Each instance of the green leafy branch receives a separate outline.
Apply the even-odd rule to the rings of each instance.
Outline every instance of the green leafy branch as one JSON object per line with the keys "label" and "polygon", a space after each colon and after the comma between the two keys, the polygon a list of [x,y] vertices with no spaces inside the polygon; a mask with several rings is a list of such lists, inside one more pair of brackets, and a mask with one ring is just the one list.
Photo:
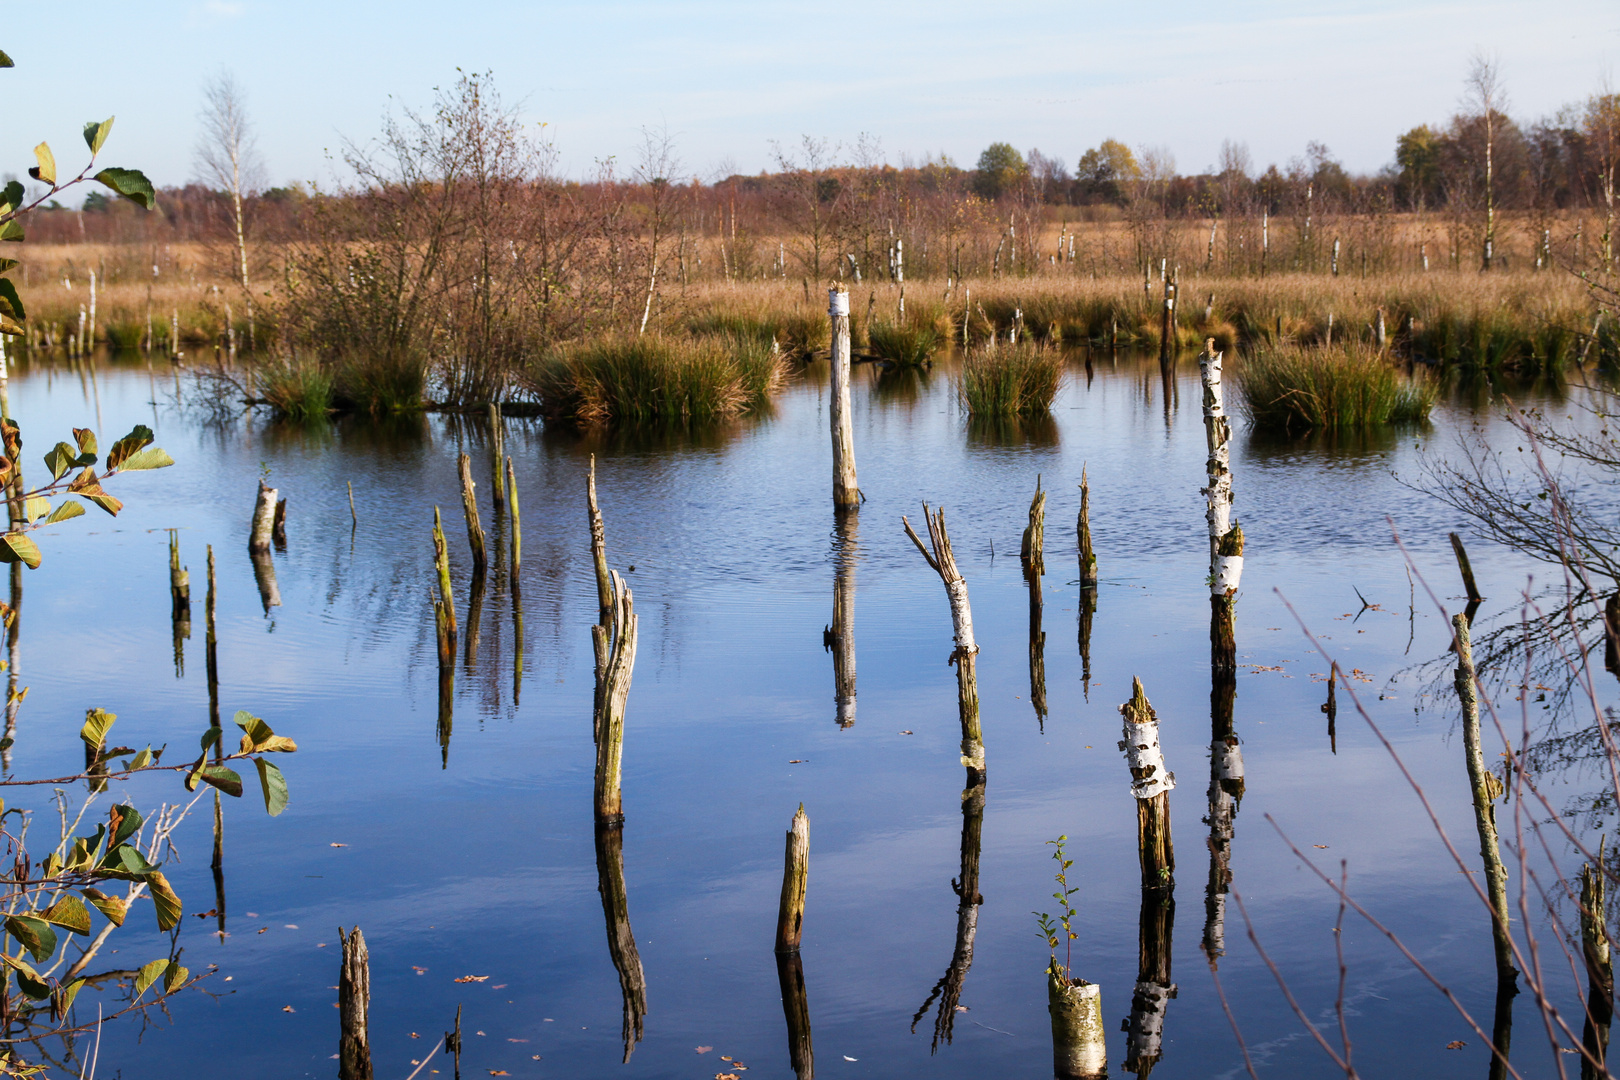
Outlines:
{"label": "green leafy branch", "polygon": [[[1047,913],[1033,912],[1037,917],[1040,936],[1045,940],[1052,954],[1049,969],[1053,974],[1066,975],[1071,963],[1071,944],[1078,936],[1071,927],[1077,913],[1069,899],[1078,890],[1078,886],[1071,887],[1067,880],[1067,872],[1073,865],[1073,861],[1066,858],[1065,847],[1067,835],[1061,835],[1056,840],[1045,842],[1055,849],[1051,856],[1060,866],[1054,878],[1060,888],[1051,895],[1060,903],[1060,917],[1055,920]],[[1060,941],[1065,949],[1065,961],[1060,967],[1057,963],[1055,953]]]}
{"label": "green leafy branch", "polygon": [[[98,182],[118,195],[150,210],[156,206],[156,192],[151,182],[140,170],[117,167],[97,167],[99,155],[113,125],[114,117],[101,121],[90,121],[84,125],[83,136],[90,151],[90,160],[79,173],[65,180],[59,178],[56,159],[47,142],[42,141],[34,149],[36,164],[28,169],[29,177],[47,186],[46,192],[29,203],[23,184],[17,180],[9,181],[0,192],[0,241],[21,242],[25,237],[20,219],[68,189],[89,180]],[[14,283],[8,278],[0,277],[0,334],[22,335],[26,312]],[[0,258],[0,275],[19,265],[16,259]],[[10,57],[0,50],[0,68],[12,68],[14,64]]]}
{"label": "green leafy branch", "polygon": [[[93,467],[99,461],[96,434],[88,428],[72,428],[74,443],[59,442],[43,458],[53,480],[35,489],[14,494],[13,519],[21,517],[27,528],[0,534],[0,563],[21,562],[34,570],[43,560],[39,548],[25,532],[84,515],[84,505],[71,497],[54,506],[50,498],[62,492],[85,499],[115,517],[124,506],[121,500],[103,490],[101,482],[123,472],[144,471],[171,466],[175,462],[163,449],[151,446],[155,436],[149,427],[139,425],[112,446],[106,457],[104,473],[98,475]],[[15,464],[23,448],[19,427],[9,419],[0,419],[0,432],[4,445],[4,456],[0,458],[0,487],[10,486],[17,471]],[[75,469],[81,470],[70,478],[67,473]]]}
{"label": "green leafy branch", "polygon": [[[12,978],[23,1000],[7,1010],[18,1017],[47,1009],[53,1023],[61,1025],[82,986],[103,977],[81,974],[114,929],[123,925],[135,900],[149,894],[160,932],[174,931],[183,917],[183,905],[157,861],[159,852],[195,801],[164,807],[149,822],[129,803],[115,804],[94,831],[78,835],[91,802],[87,800],[70,826],[64,805],[62,839],[33,874],[25,848],[28,812],[0,804],[0,833],[15,856],[11,873],[1,877],[0,993],[10,996]],[[161,765],[164,748],[108,746],[116,715],[101,709],[90,709],[80,733],[90,763],[84,773],[47,780],[0,782],[7,787],[87,781],[94,796],[110,782],[145,772],[182,772],[187,792],[206,784],[235,798],[243,794],[242,778],[226,763],[251,759],[257,768],[267,813],[278,816],[287,804],[287,785],[279,768],[264,758],[264,754],[296,752],[296,742],[276,734],[264,720],[240,710],[234,720],[243,733],[236,753],[223,754],[221,727],[209,727],[200,740],[200,758],[186,765]],[[134,973],[132,1009],[161,978],[160,998],[187,985],[191,974],[175,957],[151,961]],[[106,922],[61,976],[54,973],[67,962],[67,944],[73,936],[92,937],[92,907]],[[115,880],[127,883],[123,897],[111,894],[99,887]],[[23,822],[14,834],[4,823],[14,814]]]}

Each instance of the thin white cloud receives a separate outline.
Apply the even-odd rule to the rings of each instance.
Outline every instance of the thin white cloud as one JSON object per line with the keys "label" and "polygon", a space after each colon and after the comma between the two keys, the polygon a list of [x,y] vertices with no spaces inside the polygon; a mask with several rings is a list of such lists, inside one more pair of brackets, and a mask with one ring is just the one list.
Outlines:
{"label": "thin white cloud", "polygon": [[216,19],[237,18],[242,17],[246,12],[247,5],[239,0],[207,0],[197,9],[200,14]]}

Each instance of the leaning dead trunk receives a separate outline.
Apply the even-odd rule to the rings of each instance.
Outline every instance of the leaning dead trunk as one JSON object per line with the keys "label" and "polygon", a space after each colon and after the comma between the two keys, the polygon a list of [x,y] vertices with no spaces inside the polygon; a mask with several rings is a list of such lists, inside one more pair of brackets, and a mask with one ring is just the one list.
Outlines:
{"label": "leaning dead trunk", "polygon": [[1501,859],[1494,812],[1494,800],[1503,793],[1503,784],[1486,768],[1481,744],[1477,678],[1473,662],[1468,619],[1460,614],[1452,618],[1458,662],[1454,682],[1461,706],[1464,745],[1488,898],[1493,917],[1492,930],[1498,980],[1505,985],[1516,985],[1517,971],[1513,963],[1508,902],[1506,890],[1507,872]]}
{"label": "leaning dead trunk", "polygon": [[596,720],[597,750],[595,785],[596,819],[606,822],[622,821],[621,774],[625,711],[635,659],[637,635],[637,617],[633,609],[632,595],[616,571],[611,573],[612,603],[609,625],[592,627],[598,657],[606,657],[598,696],[600,703]]}
{"label": "leaning dead trunk", "polygon": [[978,650],[974,636],[967,586],[957,567],[947,534],[943,510],[931,512],[924,502],[924,515],[930,534],[932,553],[924,545],[906,518],[902,517],[904,529],[932,568],[940,575],[946,590],[952,616],[956,646],[951,658],[957,667],[959,696],[959,715],[962,731],[961,762],[967,769],[970,786],[985,773],[985,762],[976,679],[976,658]]}

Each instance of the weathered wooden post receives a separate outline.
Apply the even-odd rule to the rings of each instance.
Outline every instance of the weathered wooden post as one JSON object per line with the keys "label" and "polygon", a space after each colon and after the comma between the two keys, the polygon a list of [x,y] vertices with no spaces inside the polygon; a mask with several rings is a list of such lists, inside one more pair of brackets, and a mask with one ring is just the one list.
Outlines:
{"label": "weathered wooden post", "polygon": [[212,726],[219,727],[218,698],[218,677],[217,654],[215,561],[212,545],[207,545],[207,590],[205,600],[205,654],[206,674],[210,698],[210,717]]}
{"label": "weathered wooden post", "polygon": [[488,404],[488,419],[491,441],[492,493],[494,510],[497,515],[504,510],[506,502],[504,467],[506,456],[504,452],[504,428],[500,406],[494,402]]}
{"label": "weathered wooden post", "polygon": [[1161,345],[1159,358],[1162,371],[1168,371],[1173,363],[1176,325],[1175,320],[1175,311],[1177,286],[1174,275],[1165,275],[1164,280],[1164,291],[1161,328]]}
{"label": "weathered wooden post", "polygon": [[800,947],[807,882],[809,853],[809,822],[801,803],[791,822],[786,838],[783,880],[780,899],[775,949],[777,953],[797,953]]}
{"label": "weathered wooden post", "polygon": [[1607,598],[1604,605],[1605,649],[1605,669],[1620,676],[1620,591],[1616,591]]}
{"label": "weathered wooden post", "polygon": [[1037,488],[1029,508],[1028,524],[1022,535],[1021,546],[1021,563],[1026,573],[1044,574],[1044,513],[1046,501],[1046,493],[1042,490],[1039,474],[1037,480]]}
{"label": "weathered wooden post", "polygon": [[1580,877],[1580,919],[1584,965],[1589,980],[1582,1043],[1587,1056],[1582,1060],[1582,1080],[1603,1076],[1606,1072],[1593,1067],[1593,1062],[1605,1063],[1613,1014],[1614,983],[1610,937],[1607,929],[1606,884],[1604,864],[1604,842],[1600,839],[1596,862],[1583,864]]}
{"label": "weathered wooden post", "polygon": [[458,457],[458,464],[461,486],[462,498],[473,562],[474,574],[481,577],[487,570],[487,562],[484,533],[480,521],[475,495],[475,484],[471,476],[470,455],[463,451]]}
{"label": "weathered wooden post", "polygon": [[858,485],[853,443],[850,384],[851,364],[849,302],[848,291],[840,285],[829,288],[829,315],[831,326],[831,416],[833,459],[833,501],[835,510],[846,511],[859,509],[861,495]]}
{"label": "weathered wooden post", "polygon": [[189,570],[181,565],[178,540],[178,529],[169,529],[170,574],[172,611],[172,619],[177,623],[184,623],[187,627],[185,636],[189,638],[189,626],[191,614],[189,579]]}
{"label": "weathered wooden post", "polygon": [[623,1005],[622,1034],[624,1063],[628,1064],[635,1045],[642,1039],[647,1008],[645,975],[629,918],[623,859],[623,821],[610,822],[598,821],[595,830],[598,887],[603,907],[611,959],[619,976]]}
{"label": "weathered wooden post", "polygon": [[358,521],[355,505],[351,480],[347,482],[348,499],[351,512],[351,532],[357,529]]}
{"label": "weathered wooden post", "polygon": [[357,925],[347,936],[339,927],[339,935],[342,945],[339,990],[340,1025],[339,1080],[372,1080],[373,1073],[368,1034],[369,1002],[369,961],[366,943]]}
{"label": "weathered wooden post", "polygon": [[612,598],[610,625],[591,628],[598,657],[605,655],[607,660],[601,681],[596,729],[598,734],[595,782],[595,808],[597,820],[605,822],[622,821],[621,775],[625,712],[635,658],[637,635],[637,621],[630,592],[616,571],[611,574]]}
{"label": "weathered wooden post", "polygon": [[1387,348],[1386,320],[1385,307],[1379,306],[1376,310],[1374,329],[1375,333],[1375,341],[1377,350],[1381,355]]}
{"label": "weathered wooden post", "polygon": [[611,616],[612,598],[611,583],[605,553],[605,529],[597,501],[594,454],[590,458],[587,488],[588,509],[592,554],[599,600],[599,624],[606,626]]}
{"label": "weathered wooden post", "polygon": [[1494,951],[1499,984],[1515,985],[1517,974],[1512,955],[1508,902],[1506,890],[1507,872],[1501,859],[1494,812],[1494,800],[1503,793],[1502,783],[1486,768],[1481,744],[1477,678],[1472,657],[1469,622],[1465,615],[1457,614],[1452,619],[1458,663],[1454,683],[1461,707],[1464,747],[1486,884],[1486,894],[1491,908]]}
{"label": "weathered wooden post", "polygon": [[946,590],[952,616],[956,646],[951,657],[957,668],[960,719],[962,731],[961,761],[967,770],[970,786],[985,774],[985,759],[976,681],[976,657],[979,650],[974,637],[967,585],[957,567],[951,548],[942,509],[931,513],[925,502],[923,508],[933,550],[931,555],[903,515],[902,520],[905,531],[929,564],[940,576]]}
{"label": "weathered wooden post", "polygon": [[452,664],[458,628],[453,599],[446,538],[442,528],[442,521],[439,507],[435,506],[432,538],[439,595],[433,600],[438,638],[439,660],[441,668]]}
{"label": "weathered wooden post", "polygon": [[249,546],[250,553],[259,554],[269,554],[271,547],[273,526],[278,493],[276,489],[269,487],[262,478],[259,483],[256,505],[251,522]]}
{"label": "weathered wooden post", "polygon": [[1468,602],[1477,605],[1483,598],[1478,589],[1469,559],[1460,536],[1455,532],[1451,532],[1449,537],[1461,574],[1465,588]]}
{"label": "weathered wooden post", "polygon": [[1137,802],[1138,814],[1139,861],[1143,888],[1173,889],[1174,857],[1167,792],[1175,787],[1174,774],[1166,770],[1158,733],[1158,720],[1139,679],[1133,679],[1133,697],[1119,708],[1124,720],[1124,736],[1118,746],[1126,755],[1132,778],[1132,793]]}
{"label": "weathered wooden post", "polygon": [[1054,961],[1048,972],[1048,1003],[1053,1037],[1054,1075],[1057,1080],[1107,1080],[1106,1034],[1103,1021],[1100,985],[1072,978]]}
{"label": "weathered wooden post", "polygon": [[287,542],[286,526],[287,506],[288,499],[282,498],[277,500],[272,523],[272,539],[276,549],[285,550]]}
{"label": "weathered wooden post", "polygon": [[1079,579],[1082,590],[1095,590],[1098,581],[1097,562],[1094,551],[1089,521],[1089,488],[1086,468],[1083,464],[1082,479],[1080,486],[1081,498],[1077,526],[1077,532],[1079,559]]}
{"label": "weathered wooden post", "polygon": [[522,541],[520,503],[516,482],[514,465],[510,457],[505,458],[505,474],[511,517],[512,544],[510,566],[510,583],[514,600],[521,595],[520,574]]}
{"label": "weathered wooden post", "polygon": [[1206,517],[1210,546],[1211,634],[1211,662],[1214,672],[1235,672],[1235,598],[1242,579],[1244,538],[1241,526],[1231,523],[1232,489],[1230,462],[1231,427],[1224,409],[1222,354],[1214,348],[1214,338],[1209,338],[1199,359],[1207,451]]}

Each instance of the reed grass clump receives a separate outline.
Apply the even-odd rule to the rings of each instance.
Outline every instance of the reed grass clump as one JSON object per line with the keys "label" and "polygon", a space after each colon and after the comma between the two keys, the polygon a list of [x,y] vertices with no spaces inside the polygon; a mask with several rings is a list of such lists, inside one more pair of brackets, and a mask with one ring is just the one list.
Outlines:
{"label": "reed grass clump", "polygon": [[868,349],[871,354],[888,361],[899,367],[919,367],[931,361],[932,357],[943,345],[944,339],[937,326],[930,321],[908,320],[893,322],[874,320],[867,330]]}
{"label": "reed grass clump", "polygon": [[959,390],[960,398],[970,415],[978,417],[1007,417],[1048,413],[1062,379],[1064,359],[1055,348],[1022,341],[1016,345],[992,344],[970,350],[963,363]]}
{"label": "reed grass clump", "polygon": [[1237,380],[1244,399],[1244,410],[1258,428],[1283,432],[1362,430],[1381,425],[1426,420],[1438,395],[1432,380],[1417,372],[1408,378],[1370,347],[1355,344],[1339,347],[1286,345],[1261,347],[1238,366]]}
{"label": "reed grass clump", "polygon": [[715,335],[698,338],[652,335],[616,336],[556,347],[535,361],[522,375],[522,381],[537,399],[544,415],[587,423],[636,423],[660,421],[705,421],[727,419],[763,408],[782,380],[785,365],[780,351],[756,335]]}
{"label": "reed grass clump", "polygon": [[422,408],[431,365],[430,358],[421,350],[407,346],[392,351],[350,350],[343,352],[332,361],[334,403],[339,407],[376,416],[413,411]]}
{"label": "reed grass clump", "polygon": [[332,370],[316,361],[284,356],[263,365],[256,372],[261,396],[278,416],[294,421],[307,422],[326,418],[333,409],[334,402]]}

